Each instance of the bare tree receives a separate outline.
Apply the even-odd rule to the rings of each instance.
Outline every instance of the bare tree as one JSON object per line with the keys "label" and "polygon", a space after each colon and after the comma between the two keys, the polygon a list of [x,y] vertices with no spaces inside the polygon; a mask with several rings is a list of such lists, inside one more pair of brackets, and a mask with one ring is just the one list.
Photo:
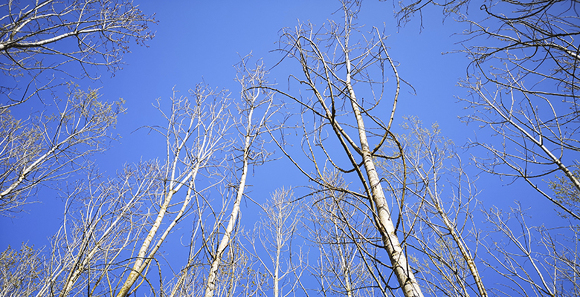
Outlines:
{"label": "bare tree", "polygon": [[259,264],[254,267],[263,277],[263,282],[258,280],[260,285],[256,287],[254,294],[258,296],[263,295],[269,295],[277,297],[288,296],[295,293],[299,290],[300,278],[307,266],[300,249],[293,244],[293,240],[300,234],[298,230],[301,217],[299,204],[293,200],[293,191],[282,188],[274,191],[268,201],[262,205],[264,214],[256,224],[255,228],[246,236],[249,242],[252,256],[258,260]]}
{"label": "bare tree", "polygon": [[[160,104],[158,108],[164,116],[167,122],[167,127],[151,127],[165,138],[167,151],[166,159],[163,165],[161,179],[163,183],[155,198],[153,219],[145,237],[136,248],[137,254],[133,256],[132,264],[120,290],[115,295],[126,296],[137,290],[141,282],[134,286],[138,279],[145,280],[146,270],[154,259],[156,254],[174,227],[193,209],[203,209],[204,201],[200,201],[199,193],[204,191],[203,187],[197,186],[198,175],[214,166],[219,166],[222,159],[217,156],[226,147],[227,142],[224,136],[230,126],[227,115],[229,100],[225,91],[217,92],[204,85],[198,85],[195,90],[190,91],[192,98],[182,97],[177,97],[176,91],[171,99],[171,107],[168,113],[164,112]],[[211,187],[220,181],[205,183],[206,187]]]}
{"label": "bare tree", "polygon": [[[471,92],[472,96],[467,100],[476,111],[468,120],[479,122],[503,137],[502,145],[491,145],[475,141],[474,144],[485,148],[491,154],[488,159],[477,159],[481,168],[494,174],[523,179],[539,193],[554,203],[568,215],[580,220],[579,208],[574,200],[558,199],[546,189],[541,179],[555,179],[554,172],[568,180],[566,193],[580,192],[580,180],[573,172],[578,166],[580,143],[578,139],[579,124],[578,67],[580,60],[578,45],[574,45],[574,38],[580,34],[579,17],[571,2],[535,1],[528,4],[516,2],[504,5],[483,6],[489,18],[482,22],[466,21],[474,27],[469,35],[487,37],[500,41],[499,46],[467,46],[465,51],[473,60],[473,74],[464,84]],[[489,22],[494,22],[494,27],[486,27]]]}
{"label": "bare tree", "polygon": [[105,179],[93,170],[88,172],[87,176],[77,182],[70,182],[64,191],[67,200],[64,209],[62,226],[51,240],[50,254],[43,270],[44,278],[38,282],[40,288],[33,294],[37,296],[67,296],[80,294],[94,296],[111,295],[120,285],[117,275],[124,273],[124,263],[130,255],[126,251],[135,247],[148,225],[147,217],[143,212],[148,202],[160,189],[160,166],[154,162],[144,163],[133,166],[126,166],[116,178]]}
{"label": "bare tree", "polygon": [[[450,140],[443,137],[437,124],[433,124],[431,129],[424,128],[418,118],[407,118],[402,127],[406,133],[397,137],[403,146],[406,167],[396,163],[380,162],[379,167],[383,173],[388,190],[392,192],[402,192],[401,184],[406,186],[405,200],[398,203],[407,204],[405,217],[408,226],[412,226],[408,232],[409,236],[408,243],[422,255],[416,257],[415,264],[421,272],[418,276],[426,291],[436,295],[466,296],[474,294],[478,296],[487,296],[487,292],[476,262],[477,248],[480,243],[481,231],[476,226],[473,218],[481,213],[475,198],[477,192],[473,183],[465,171],[465,167]],[[390,149],[395,151],[399,149],[395,147]]]}
{"label": "bare tree", "polygon": [[[167,291],[169,296],[197,296],[204,295],[207,290],[207,278],[214,260],[211,253],[215,253],[221,238],[219,233],[212,234],[210,231],[205,235],[200,231],[204,228],[200,227],[191,235],[190,250],[186,263],[169,285]],[[245,249],[241,245],[240,238],[239,225],[230,235],[230,242],[226,250],[222,253],[219,266],[217,270],[212,272],[215,274],[213,282],[213,292],[214,296],[254,296],[248,293],[247,280],[251,279],[249,268],[251,264],[249,264],[250,258]],[[204,223],[196,222],[199,227]],[[228,212],[222,210],[222,214],[228,214]],[[210,215],[203,220],[212,216]]]}
{"label": "bare tree", "polygon": [[[55,112],[39,112],[26,119],[16,118],[11,112],[11,108],[54,86],[55,74],[59,76],[66,74],[72,77],[90,76],[89,66],[103,66],[114,72],[120,68],[122,55],[129,51],[129,42],[134,39],[139,45],[153,37],[147,26],[156,20],[145,15],[129,1],[59,1],[49,0],[32,2],[28,4],[11,0],[0,5],[0,68],[3,73],[0,108],[0,211],[4,215],[19,210],[38,186],[48,181],[66,177],[69,173],[85,166],[81,163],[85,157],[104,149],[110,128],[115,124],[117,115],[123,111],[118,103],[105,103],[100,101],[96,90],[82,91],[65,81],[58,81],[55,85],[68,85],[67,100],[60,99],[56,92],[52,92],[49,99],[42,99],[47,109]],[[71,62],[79,64],[82,74],[78,75],[68,66]],[[52,70],[51,74],[40,76],[44,70]]]}
{"label": "bare tree", "polygon": [[[544,197],[555,204],[565,214],[580,220],[580,211],[577,199],[573,199],[580,190],[580,180],[577,173],[580,147],[579,95],[578,91],[580,52],[576,39],[580,34],[580,16],[576,8],[578,1],[550,1],[546,0],[520,1],[505,1],[497,0],[476,2],[465,0],[452,0],[443,2],[431,1],[403,2],[397,16],[402,21],[409,20],[412,15],[420,12],[426,5],[433,4],[442,6],[445,13],[455,15],[456,19],[467,24],[463,34],[467,35],[462,51],[470,60],[467,78],[459,83],[470,92],[463,100],[468,103],[472,114],[463,118],[467,121],[479,123],[493,135],[501,136],[501,141],[491,142],[486,139],[474,139],[471,144],[488,152],[487,157],[477,153],[476,163],[486,172],[513,179],[522,179]],[[566,179],[566,189],[559,187],[552,192],[546,182]],[[476,7],[480,12],[473,11],[472,7]],[[475,18],[483,15],[482,19]]]}
{"label": "bare tree", "polygon": [[528,222],[529,217],[519,204],[509,210],[501,210],[495,207],[485,211],[486,219],[493,229],[486,237],[484,247],[490,257],[484,258],[484,263],[497,276],[501,276],[501,284],[491,290],[495,295],[512,296],[516,295],[529,296],[535,295],[550,296],[578,296],[580,292],[580,260],[578,252],[580,240],[579,226],[575,224],[560,227],[534,226]]}
{"label": "bare tree", "polygon": [[[400,81],[395,65],[389,56],[384,42],[386,37],[375,27],[369,36],[361,33],[356,25],[359,2],[342,2],[344,14],[344,26],[330,20],[328,25],[320,29],[308,24],[299,25],[295,30],[283,30],[281,50],[285,56],[296,60],[302,69],[301,75],[291,75],[292,79],[297,81],[311,97],[295,96],[279,90],[301,106],[304,133],[303,148],[311,165],[296,161],[286,149],[285,152],[308,178],[324,187],[334,188],[325,181],[323,172],[326,165],[344,173],[352,173],[363,190],[359,193],[346,187],[339,190],[366,199],[367,215],[373,219],[377,234],[382,239],[377,243],[388,256],[390,263],[380,268],[378,272],[389,269],[394,277],[383,275],[381,289],[383,294],[394,288],[400,288],[405,296],[422,296],[421,289],[408,262],[404,247],[403,235],[398,227],[396,214],[392,212],[382,187],[375,163],[377,158],[385,158],[394,162],[403,162],[402,151],[392,156],[383,156],[377,152],[385,142],[397,143],[397,139],[390,130],[394,118],[400,85]],[[371,113],[379,105],[387,88],[385,75],[390,71],[395,76],[395,84],[387,90],[393,90],[393,105],[385,123]],[[396,279],[396,286],[388,282],[392,279]],[[312,166],[312,172],[302,166]]]}
{"label": "bare tree", "polygon": [[268,85],[265,75],[267,74],[264,68],[263,64],[257,64],[254,69],[250,69],[247,65],[247,58],[243,58],[238,67],[238,74],[237,81],[242,85],[241,98],[241,102],[238,108],[238,112],[241,116],[238,130],[243,144],[235,149],[240,153],[235,158],[240,159],[240,174],[236,189],[235,197],[231,211],[226,222],[227,222],[217,248],[211,255],[212,260],[207,280],[205,296],[210,297],[214,294],[217,273],[224,253],[231,241],[232,233],[238,223],[240,212],[240,205],[245,192],[249,166],[262,164],[268,158],[268,153],[264,150],[261,135],[265,132],[265,128],[273,114],[273,92],[270,91],[261,97],[262,88]]}
{"label": "bare tree", "polygon": [[[17,95],[12,93],[17,89],[7,85],[2,87],[3,101],[0,109],[21,103],[40,91],[49,88],[51,81],[39,76],[43,70],[56,70],[60,75],[67,74],[73,77],[80,76],[65,68],[66,64],[77,63],[80,67],[82,75],[94,77],[89,70],[89,66],[104,66],[113,72],[121,68],[122,55],[129,51],[129,44],[132,39],[140,45],[154,36],[147,26],[155,21],[153,17],[145,15],[130,1],[113,1],[79,0],[61,1],[49,0],[32,2],[28,4],[10,0],[0,6],[0,68],[7,77],[22,78],[25,86]],[[3,84],[9,82],[3,79]]]}
{"label": "bare tree", "polygon": [[398,16],[403,22],[429,4],[442,5],[444,12],[467,24],[462,51],[470,60],[467,78],[459,83],[470,92],[463,100],[468,103],[470,114],[463,119],[478,124],[491,134],[492,138],[480,136],[471,142],[477,166],[487,172],[508,178],[510,182],[522,179],[541,196],[554,203],[563,215],[575,219],[561,227],[531,226],[526,220],[526,212],[519,207],[511,210],[492,209],[483,211],[497,232],[488,235],[482,245],[492,257],[479,257],[502,278],[502,287],[492,287],[491,292],[508,296],[537,294],[555,296],[577,294],[577,280],[578,264],[575,256],[577,229],[576,220],[580,219],[579,199],[580,183],[578,163],[579,141],[578,77],[579,49],[576,38],[580,34],[579,15],[576,8],[578,1],[453,1],[404,2]]}
{"label": "bare tree", "polygon": [[[348,296],[375,296],[375,286],[381,283],[376,280],[381,277],[373,268],[379,249],[377,248],[373,220],[360,205],[364,205],[365,201],[359,197],[354,197],[342,191],[321,188],[320,191],[315,192],[307,216],[309,222],[305,224],[309,231],[309,240],[319,249],[319,253],[317,264],[312,271],[313,276],[317,279],[318,286],[315,290],[326,295],[338,294]],[[345,187],[345,182],[338,172],[331,173],[327,172],[325,177],[327,182],[338,189]]]}
{"label": "bare tree", "polygon": [[[191,91],[191,99],[180,97],[174,92],[169,110],[165,110],[158,105],[167,122],[167,127],[154,126],[149,129],[160,133],[166,142],[167,158],[163,162],[155,160],[124,168],[117,178],[104,179],[94,171],[89,171],[89,175],[76,183],[70,182],[65,191],[66,202],[62,229],[53,237],[50,253],[45,265],[32,272],[42,275],[31,294],[38,296],[103,295],[125,296],[134,292],[141,286],[148,286],[154,295],[158,289],[162,294],[164,288],[161,277],[159,285],[155,285],[148,274],[154,264],[158,264],[158,251],[167,240],[170,233],[188,215],[193,214],[194,221],[203,219],[199,212],[208,207],[204,195],[207,188],[212,188],[223,180],[222,176],[216,175],[212,167],[221,167],[225,156],[223,152],[231,143],[224,137],[230,126],[227,114],[229,99],[225,91],[218,92],[200,84],[196,89]],[[14,270],[9,264],[1,268],[16,271],[27,270],[24,261]],[[12,286],[9,294],[19,291]],[[233,253],[229,260],[238,261]],[[70,116],[70,121],[83,122]],[[206,178],[202,182],[198,181],[203,174]],[[83,114],[89,117],[91,109]],[[92,111],[99,110],[93,104]],[[159,274],[163,273],[159,265]],[[87,170],[91,167],[80,167]]]}
{"label": "bare tree", "polygon": [[251,56],[246,56],[237,66],[238,73],[236,80],[241,84],[240,101],[236,103],[236,111],[223,116],[236,119],[231,128],[234,139],[220,152],[226,156],[219,172],[223,179],[214,189],[217,197],[222,197],[216,200],[207,198],[202,208],[195,209],[200,221],[195,223],[189,244],[190,251],[186,263],[176,275],[175,280],[170,286],[171,296],[197,296],[203,294],[207,296],[233,296],[240,279],[245,273],[246,264],[248,260],[238,238],[241,216],[241,204],[246,193],[248,176],[251,166],[257,166],[267,161],[270,154],[264,149],[265,141],[262,136],[271,118],[276,111],[273,102],[273,92],[263,92],[261,86],[267,86],[266,71],[262,63],[258,62],[253,69],[248,64]]}
{"label": "bare tree", "polygon": [[[533,1],[529,3],[512,2],[506,3],[494,2],[482,6],[488,18],[478,22],[463,18],[470,26],[469,37],[472,41],[465,42],[465,53],[472,59],[470,76],[461,84],[470,91],[470,96],[465,99],[474,112],[466,120],[480,123],[493,133],[501,136],[503,140],[497,144],[475,139],[472,145],[484,148],[489,152],[488,158],[476,158],[478,166],[487,172],[516,179],[523,179],[540,194],[555,204],[567,215],[580,219],[579,207],[574,199],[558,199],[571,196],[580,190],[580,180],[574,173],[578,168],[580,145],[578,134],[580,121],[577,68],[580,61],[579,49],[574,40],[580,34],[579,15],[573,7],[574,3],[558,1]],[[564,196],[553,195],[542,179],[554,180],[559,176],[569,181]],[[488,39],[489,45],[481,45],[479,40]]]}
{"label": "bare tree", "polygon": [[44,259],[40,254],[41,252],[26,244],[22,244],[20,250],[13,250],[10,246],[0,254],[0,296],[30,296],[38,289],[40,281],[43,277],[42,273],[44,270]]}
{"label": "bare tree", "polygon": [[41,114],[32,116],[30,120],[18,120],[13,117],[9,109],[0,109],[0,187],[0,213],[7,216],[11,212],[19,210],[23,204],[27,203],[27,199],[41,183],[66,178],[69,174],[86,166],[86,157],[105,149],[111,137],[109,130],[116,124],[116,117],[124,111],[120,102],[106,103],[100,101],[97,90],[90,90],[86,92],[73,88],[69,92],[67,99],[62,101],[55,100],[55,114]]}

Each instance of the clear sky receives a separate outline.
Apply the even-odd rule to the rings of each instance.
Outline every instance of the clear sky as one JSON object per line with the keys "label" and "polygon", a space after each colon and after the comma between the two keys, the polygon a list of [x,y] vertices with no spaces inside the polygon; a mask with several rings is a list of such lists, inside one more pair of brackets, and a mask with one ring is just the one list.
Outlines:
{"label": "clear sky", "polygon": [[[168,101],[174,87],[183,94],[202,81],[216,88],[229,89],[234,97],[239,94],[239,86],[234,80],[236,73],[233,65],[239,62],[241,57],[251,53],[254,58],[263,58],[268,68],[274,66],[280,58],[280,54],[275,52],[280,30],[285,27],[294,27],[301,21],[308,21],[320,27],[328,18],[340,19],[341,13],[334,14],[339,8],[335,1],[177,1],[170,4],[162,4],[156,1],[144,1],[139,5],[145,13],[154,13],[159,24],[151,26],[156,38],[146,43],[147,47],[132,45],[131,52],[124,55],[124,68],[113,75],[100,68],[102,79],[94,82],[83,80],[80,85],[99,89],[103,99],[110,100],[123,98],[126,102],[127,113],[119,117],[116,131],[121,137],[120,141],[113,142],[110,150],[96,157],[100,170],[112,175],[124,164],[163,156],[165,144],[143,130],[135,131],[141,127],[161,123],[162,119],[153,105],[159,99]],[[369,30],[374,26],[386,29],[390,36],[387,44],[391,49],[390,54],[399,64],[399,74],[415,88],[416,96],[410,88],[403,89],[398,112],[399,118],[404,115],[416,115],[425,123],[438,122],[446,136],[452,138],[458,144],[462,145],[474,130],[459,122],[458,116],[463,112],[456,98],[463,90],[456,86],[457,79],[465,75],[466,59],[460,54],[441,54],[456,49],[455,42],[461,40],[459,36],[454,36],[462,27],[449,19],[444,25],[439,13],[425,15],[421,30],[418,21],[397,29],[390,4],[368,1],[363,4],[360,21]],[[60,223],[60,210],[58,206],[54,208],[52,199],[43,199],[41,204],[30,205],[27,211],[31,214],[21,214],[17,220],[2,218],[2,245],[18,245],[24,241],[46,245],[45,240]],[[267,194],[280,185],[291,185],[285,181],[259,182]],[[286,83],[286,77],[276,77],[275,72],[283,73],[283,65],[272,70],[271,78],[280,84]],[[46,213],[46,206],[53,210],[53,214]],[[267,164],[275,168],[281,168],[280,164]],[[43,232],[32,232],[33,229],[43,228]],[[46,224],[46,215],[53,224]]]}
{"label": "clear sky", "polygon": [[[239,86],[234,80],[236,72],[233,66],[244,56],[251,53],[255,59],[262,58],[267,68],[273,67],[282,57],[276,51],[280,28],[297,26],[298,21],[307,21],[320,26],[329,18],[340,20],[342,16],[336,1],[280,1],[250,0],[245,1],[139,1],[140,8],[147,14],[154,14],[159,23],[151,26],[156,36],[143,47],[131,44],[131,52],[124,55],[124,68],[113,75],[100,68],[101,79],[97,81],[82,80],[78,83],[83,87],[99,88],[104,100],[125,99],[127,112],[119,117],[116,131],[120,136],[119,141],[112,142],[109,150],[94,157],[100,171],[107,175],[114,175],[123,165],[156,158],[164,159],[165,148],[163,139],[140,127],[163,123],[160,113],[152,106],[159,99],[167,104],[174,88],[184,94],[201,81],[213,87],[230,90],[232,96],[239,96]],[[464,54],[451,52],[459,49],[465,24],[442,18],[438,8],[429,7],[423,15],[422,28],[417,19],[399,29],[393,16],[393,2],[364,1],[358,22],[368,31],[374,26],[385,29],[389,36],[387,43],[392,58],[398,63],[400,76],[413,86],[415,93],[408,86],[402,89],[395,125],[399,125],[403,116],[416,116],[427,126],[437,121],[443,134],[460,147],[477,135],[481,139],[486,139],[476,125],[467,125],[458,118],[470,113],[456,97],[465,95],[465,90],[457,86],[457,81],[465,76],[469,61]],[[10,245],[17,248],[23,241],[38,247],[49,246],[49,237],[57,232],[61,222],[63,201],[54,197],[55,191],[43,188],[36,195],[39,203],[31,204],[13,218],[0,217],[0,250]],[[471,167],[467,170],[475,177],[479,176],[476,184],[480,193],[478,198],[486,206],[511,207],[514,201],[520,201],[532,217],[541,215],[543,222],[558,221],[559,217],[551,204],[541,198],[521,181],[501,180],[497,177],[483,174]],[[248,183],[252,185],[250,195],[254,200],[262,202],[277,188],[303,185],[306,179],[284,158],[252,170]],[[285,88],[289,66],[281,64],[271,70],[270,79]],[[247,200],[242,207],[242,224],[253,225],[258,209]],[[468,162],[473,151],[459,149],[463,162]],[[188,228],[176,231],[174,239],[186,236]],[[167,252],[173,243],[168,243],[162,250]]]}

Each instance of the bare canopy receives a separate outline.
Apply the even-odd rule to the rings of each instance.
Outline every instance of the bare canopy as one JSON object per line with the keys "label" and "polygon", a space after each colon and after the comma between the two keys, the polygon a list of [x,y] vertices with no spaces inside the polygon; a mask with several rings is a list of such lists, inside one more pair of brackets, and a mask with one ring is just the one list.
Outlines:
{"label": "bare canopy", "polygon": [[[129,52],[129,44],[132,39],[139,45],[154,37],[147,25],[154,22],[154,17],[145,15],[130,1],[106,0],[102,1],[88,0],[58,1],[50,0],[33,2],[28,5],[11,0],[4,4],[0,4],[0,70],[7,76],[15,77],[22,81],[20,77],[25,76],[24,81],[31,90],[32,94],[44,88],[48,88],[49,83],[43,82],[31,88],[26,76],[30,76],[30,80],[36,82],[38,75],[43,71],[50,69],[59,71],[59,76],[65,74],[72,77],[84,76],[93,77],[87,66],[106,66],[111,73],[121,68],[123,54]],[[30,94],[19,95],[19,99],[12,99],[14,86],[6,86],[4,80],[1,92],[10,98],[9,103],[16,104],[30,97]],[[82,69],[79,76],[64,65],[76,62]]]}

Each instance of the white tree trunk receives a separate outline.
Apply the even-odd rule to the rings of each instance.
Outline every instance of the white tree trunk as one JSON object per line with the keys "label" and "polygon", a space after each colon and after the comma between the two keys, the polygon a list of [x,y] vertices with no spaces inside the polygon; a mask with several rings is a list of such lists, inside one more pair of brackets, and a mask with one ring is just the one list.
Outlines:
{"label": "white tree trunk", "polygon": [[358,104],[354,90],[351,83],[351,66],[349,56],[345,51],[347,71],[346,84],[349,94],[352,107],[357,123],[361,150],[366,173],[369,180],[373,202],[376,207],[376,214],[379,232],[381,233],[383,243],[389,255],[393,270],[406,297],[423,297],[421,289],[411,269],[398,239],[391,217],[389,209],[371,153],[368,143],[364,122]]}
{"label": "white tree trunk", "polygon": [[217,274],[224,252],[230,243],[231,241],[232,233],[237,222],[240,211],[240,204],[244,193],[247,176],[247,172],[248,166],[250,149],[253,137],[252,132],[252,117],[254,109],[251,108],[248,115],[248,123],[246,129],[246,134],[244,137],[244,144],[243,157],[242,172],[230,218],[227,226],[211,264],[206,286],[205,297],[213,297],[216,287]]}

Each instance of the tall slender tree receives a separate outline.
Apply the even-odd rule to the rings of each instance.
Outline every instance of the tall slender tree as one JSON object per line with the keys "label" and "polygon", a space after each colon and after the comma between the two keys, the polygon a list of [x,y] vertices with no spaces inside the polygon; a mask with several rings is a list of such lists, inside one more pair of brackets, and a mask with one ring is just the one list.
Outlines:
{"label": "tall slender tree", "polygon": [[[304,150],[311,165],[297,162],[289,152],[284,151],[308,178],[324,187],[334,188],[324,178],[324,166],[330,166],[341,172],[354,174],[363,190],[360,194],[348,188],[339,189],[353,195],[366,198],[368,215],[372,218],[380,241],[374,242],[385,251],[390,262],[388,266],[397,282],[395,286],[388,282],[389,276],[379,277],[376,285],[383,293],[394,288],[401,288],[405,296],[422,296],[422,292],[409,262],[404,247],[404,235],[399,228],[382,186],[376,167],[376,158],[384,158],[394,162],[405,162],[402,150],[391,157],[379,154],[380,147],[387,142],[397,143],[396,136],[391,132],[400,86],[400,77],[384,43],[386,36],[374,27],[370,37],[362,34],[356,24],[360,2],[343,1],[344,23],[340,24],[330,21],[328,25],[318,30],[312,24],[301,24],[293,30],[287,29],[283,31],[280,51],[287,57],[295,59],[301,67],[301,75],[290,75],[312,96],[307,98],[277,90],[301,105],[304,136]],[[392,108],[385,122],[371,114],[381,101],[387,88],[385,74],[388,70],[395,76],[395,85],[388,90],[393,90]],[[313,173],[309,172],[304,166],[311,166]],[[307,120],[311,115],[313,128]],[[339,153],[330,146],[340,148]],[[333,141],[326,135],[334,135]]]}
{"label": "tall slender tree", "polygon": [[247,57],[239,65],[237,81],[242,85],[241,102],[238,106],[237,110],[240,117],[238,128],[241,145],[237,146],[235,159],[239,159],[239,172],[236,172],[236,176],[239,174],[234,201],[224,229],[220,240],[216,250],[212,252],[210,269],[208,274],[205,292],[205,297],[213,297],[215,289],[217,274],[225,252],[232,241],[234,231],[239,223],[240,211],[240,205],[245,193],[249,167],[253,165],[260,165],[268,159],[268,152],[264,149],[262,134],[266,133],[266,128],[275,110],[273,103],[273,91],[262,94],[262,87],[267,87],[266,72],[263,64],[259,64],[253,69],[247,66]]}

